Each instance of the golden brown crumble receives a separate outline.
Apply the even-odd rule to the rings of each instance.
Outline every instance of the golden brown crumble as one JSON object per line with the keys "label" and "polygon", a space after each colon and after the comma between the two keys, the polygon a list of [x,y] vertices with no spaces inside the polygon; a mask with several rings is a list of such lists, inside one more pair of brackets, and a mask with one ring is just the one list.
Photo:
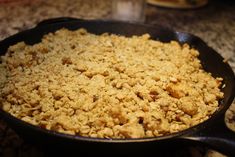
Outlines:
{"label": "golden brown crumble", "polygon": [[181,131],[204,121],[210,117],[218,108],[218,100],[222,98],[223,94],[219,88],[222,82],[222,78],[213,78],[210,73],[205,72],[202,67],[198,58],[199,52],[191,48],[187,44],[181,45],[174,41],[167,43],[151,40],[149,35],[127,37],[110,34],[97,35],[89,33],[84,29],[80,29],[75,31],[70,31],[66,29],[62,29],[55,32],[45,35],[40,43],[33,45],[27,45],[23,42],[10,46],[5,56],[2,56],[1,72],[0,87],[0,99],[3,109],[18,118],[30,123],[47,129],[69,134],[93,137],[106,138],[135,138],[159,136]]}

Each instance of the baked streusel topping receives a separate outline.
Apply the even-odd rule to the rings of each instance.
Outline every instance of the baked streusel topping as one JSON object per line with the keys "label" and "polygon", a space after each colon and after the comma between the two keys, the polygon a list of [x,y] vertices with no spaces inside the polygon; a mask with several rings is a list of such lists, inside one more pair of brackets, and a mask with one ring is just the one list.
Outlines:
{"label": "baked streusel topping", "polygon": [[150,39],[149,35],[127,37],[106,33],[99,35],[89,33],[84,29],[73,30],[61,29],[54,33],[50,33],[44,36],[41,42],[33,45],[28,45],[23,42],[10,46],[0,65],[0,100],[2,109],[22,120],[46,129],[76,135],[104,138],[136,138],[160,136],[165,135],[183,130],[205,121],[218,109],[219,99],[223,98],[223,94],[219,89],[223,78],[213,78],[210,73],[204,71],[198,58],[199,52],[186,44],[182,45],[176,42],[164,43]]}

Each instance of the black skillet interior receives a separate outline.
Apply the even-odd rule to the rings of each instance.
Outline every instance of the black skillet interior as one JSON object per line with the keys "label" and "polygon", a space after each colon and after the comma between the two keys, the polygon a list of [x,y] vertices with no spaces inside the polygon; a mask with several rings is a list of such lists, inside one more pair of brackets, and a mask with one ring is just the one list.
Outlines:
{"label": "black skillet interior", "polygon": [[[163,42],[168,42],[174,40],[180,42],[181,44],[186,43],[200,51],[199,58],[205,70],[212,73],[213,76],[220,77],[224,79],[225,88],[222,89],[224,93],[224,98],[221,102],[219,110],[207,121],[194,127],[178,133],[167,136],[154,138],[144,139],[113,140],[107,139],[99,139],[85,138],[83,137],[66,135],[50,131],[33,126],[19,120],[0,110],[0,114],[9,124],[13,128],[23,137],[33,142],[52,145],[59,145],[59,143],[63,143],[65,147],[69,143],[74,143],[71,145],[78,145],[78,143],[82,143],[82,148],[86,149],[86,146],[94,148],[109,147],[110,151],[114,148],[120,148],[125,152],[124,150],[129,151],[131,147],[135,150],[138,150],[135,148],[141,147],[141,150],[146,149],[147,147],[152,149],[149,144],[152,144],[156,150],[156,142],[162,146],[166,143],[169,147],[169,142],[174,143],[178,141],[178,137],[182,137],[187,134],[193,134],[195,135],[200,134],[200,130],[206,128],[211,124],[215,124],[217,119],[224,115],[225,112],[231,104],[235,94],[235,78],[232,70],[228,64],[223,62],[223,58],[211,48],[206,45],[201,39],[190,34],[177,32],[168,29],[160,26],[152,26],[141,24],[128,23],[109,21],[88,21],[70,18],[58,18],[44,21],[40,23],[34,28],[14,35],[0,42],[0,54],[3,56],[9,46],[21,41],[24,41],[28,44],[34,44],[41,41],[42,36],[50,32],[53,32],[61,28],[67,28],[71,30],[75,30],[79,28],[85,28],[90,32],[97,34],[101,34],[107,32],[126,36],[141,35],[145,33],[149,33],[153,39],[162,41]],[[101,148],[96,150],[102,150]]]}

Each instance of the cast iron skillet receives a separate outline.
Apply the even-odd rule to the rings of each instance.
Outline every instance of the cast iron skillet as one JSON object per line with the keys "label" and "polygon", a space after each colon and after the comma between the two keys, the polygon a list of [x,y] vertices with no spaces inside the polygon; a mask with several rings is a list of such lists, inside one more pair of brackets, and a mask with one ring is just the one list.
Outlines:
{"label": "cast iron skillet", "polygon": [[89,21],[71,18],[58,18],[46,20],[40,23],[34,29],[27,30],[12,36],[0,42],[0,52],[3,56],[9,46],[21,41],[24,41],[28,44],[34,44],[40,41],[43,35],[57,30],[64,27],[71,30],[75,30],[82,27],[95,34],[101,34],[106,32],[128,36],[137,35],[141,35],[145,33],[149,33],[153,39],[162,41],[163,42],[168,42],[172,40],[175,40],[181,43],[187,43],[201,52],[199,57],[203,66],[206,71],[211,72],[213,76],[221,77],[225,80],[223,82],[226,86],[222,89],[224,93],[224,99],[221,100],[219,109],[207,121],[183,131],[165,136],[151,138],[129,139],[108,139],[92,138],[69,135],[43,129],[32,125],[22,121],[1,110],[0,109],[0,114],[11,127],[20,135],[25,139],[35,143],[43,145],[51,149],[54,148],[60,148],[60,150],[68,148],[75,148],[78,154],[83,153],[93,152],[96,154],[104,154],[111,151],[113,152],[109,155],[114,155],[118,153],[125,154],[149,152],[153,153],[157,156],[159,150],[182,147],[186,144],[197,143],[204,144],[224,153],[228,155],[235,156],[235,134],[227,128],[224,119],[224,114],[231,104],[235,95],[235,76],[230,66],[225,61],[224,63],[222,57],[199,38],[187,33],[177,32],[158,26],[153,26],[142,24],[129,23],[109,21]]}

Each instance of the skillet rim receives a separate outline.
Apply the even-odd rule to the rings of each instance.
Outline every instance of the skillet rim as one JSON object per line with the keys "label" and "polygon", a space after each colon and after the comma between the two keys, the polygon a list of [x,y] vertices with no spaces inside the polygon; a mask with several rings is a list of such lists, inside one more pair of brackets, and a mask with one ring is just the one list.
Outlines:
{"label": "skillet rim", "polygon": [[[56,22],[43,24],[39,23],[36,27],[29,29],[23,31],[10,36],[1,41],[0,42],[0,48],[6,43],[10,41],[15,39],[16,37],[24,35],[26,33],[33,33],[33,31],[39,31],[43,28],[55,25],[60,25],[72,23],[82,23],[80,22],[88,23],[92,23],[117,24],[126,24],[134,26],[139,26],[146,27],[149,29],[156,29],[156,27],[161,30],[167,31],[168,34],[172,34],[179,43],[186,41],[180,41],[179,36],[182,35],[183,37],[187,36],[203,45],[207,49],[213,53],[216,57],[222,61],[223,66],[231,72],[231,79],[233,83],[232,93],[227,97],[229,97],[227,103],[225,104],[219,109],[212,114],[208,119],[203,122],[184,130],[174,133],[169,134],[162,136],[142,138],[127,138],[123,139],[107,138],[98,138],[88,137],[77,135],[72,135],[58,132],[39,127],[40,126],[33,125],[17,118],[0,108],[0,117],[2,116],[5,121],[11,121],[29,129],[45,134],[50,135],[57,137],[64,138],[71,140],[81,141],[88,142],[92,142],[115,143],[123,143],[142,142],[146,142],[164,140],[181,137],[185,135],[195,133],[202,130],[207,128],[211,124],[215,123],[216,119],[222,118],[227,110],[231,105],[235,96],[235,77],[234,73],[232,69],[228,63],[223,62],[223,57],[219,53],[209,46],[200,38],[192,34],[185,32],[174,31],[174,30],[158,25],[154,25],[131,22],[112,21],[108,20],[90,20],[72,19],[74,20],[62,21]],[[7,48],[13,44],[7,44]],[[52,31],[58,30],[57,28]],[[59,27],[62,28],[67,28],[65,27]],[[78,29],[82,27],[78,27]],[[5,52],[1,54],[5,54]],[[188,44],[191,46],[193,45]],[[44,33],[47,34],[49,33]]]}

